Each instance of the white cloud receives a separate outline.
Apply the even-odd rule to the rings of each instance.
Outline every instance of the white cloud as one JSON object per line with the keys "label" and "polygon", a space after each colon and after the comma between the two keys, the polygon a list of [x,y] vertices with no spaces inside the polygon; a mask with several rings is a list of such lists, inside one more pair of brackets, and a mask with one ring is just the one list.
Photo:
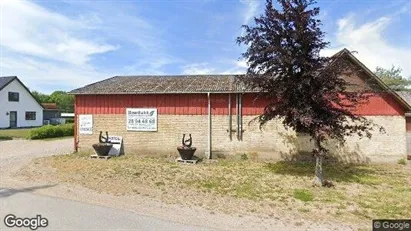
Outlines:
{"label": "white cloud", "polygon": [[186,65],[183,67],[183,69],[182,73],[188,75],[193,75],[210,74],[216,74],[216,69],[211,67],[208,67],[209,64],[207,63],[194,63],[196,64],[192,64]]}
{"label": "white cloud", "polygon": [[82,39],[80,35],[82,30],[87,29],[90,24],[89,20],[85,19],[84,21],[71,19],[60,14],[55,13],[28,1],[21,1],[5,0],[1,2],[2,12],[2,23],[1,27],[2,33],[0,45],[14,52],[31,55],[43,58],[65,62],[73,64],[83,64],[87,63],[92,55],[104,53],[119,48],[113,45],[92,41],[89,39]]}
{"label": "white cloud", "polygon": [[163,69],[165,66],[182,62],[182,60],[171,56],[164,55],[160,56],[154,55],[155,56],[150,55],[146,55],[144,59],[134,63],[134,64],[126,66],[124,68],[125,73],[121,73],[127,75],[161,75],[170,74],[164,72]]}
{"label": "white cloud", "polygon": [[240,0],[240,2],[246,6],[246,8],[245,10],[243,24],[248,24],[253,18],[256,14],[260,5],[260,1],[258,0]]}
{"label": "white cloud", "polygon": [[141,10],[132,2],[126,1],[119,2],[105,1],[101,1],[97,4],[92,1],[68,1],[71,7],[86,9],[87,13],[83,14],[81,18],[87,18],[89,24],[97,28],[105,38],[117,41],[122,45],[118,52],[124,60],[112,60],[115,62],[124,63],[120,69],[116,70],[116,74],[127,74],[131,75],[144,74],[164,74],[166,66],[172,64],[182,62],[179,58],[169,54],[168,50],[173,44],[168,44],[165,38],[168,36],[162,27],[151,23],[140,15]]}
{"label": "white cloud", "polygon": [[182,73],[188,75],[212,74],[245,74],[248,66],[245,60],[239,60],[235,61],[229,60],[220,60],[220,65],[214,65],[206,62],[190,64],[186,65],[182,67]]}
{"label": "white cloud", "polygon": [[109,77],[115,75],[112,73],[104,72],[100,72],[89,66],[70,65],[59,63],[52,63],[45,61],[39,61],[32,58],[23,57],[15,58],[11,58],[3,57],[0,63],[0,67],[5,75],[17,75],[24,84],[32,90],[36,90],[45,93],[50,93],[55,90],[64,90],[68,91],[73,89],[99,80],[100,79]]}
{"label": "white cloud", "polygon": [[245,74],[247,70],[248,66],[245,60],[239,60],[231,62],[232,66],[232,67],[228,69],[221,73],[224,74]]}
{"label": "white cloud", "polygon": [[[164,66],[178,61],[178,59],[167,54],[166,45],[162,39],[161,31],[137,15],[136,10],[133,5],[126,2],[121,3],[113,2],[101,2],[97,3],[90,1],[68,1],[64,3],[64,9],[51,10],[33,2],[22,0],[17,1],[9,0],[1,0],[0,4],[1,10],[1,28],[0,45],[2,52],[0,59],[0,75],[17,75],[29,88],[49,93],[55,90],[71,90],[114,75],[129,74],[164,74],[162,70]],[[108,57],[114,64],[108,67],[104,66],[107,61],[104,54],[111,51],[116,51],[116,58]],[[127,61],[118,61],[124,56]],[[60,10],[64,10],[67,14],[60,13]],[[72,15],[67,12],[77,12]]]}
{"label": "white cloud", "polygon": [[351,14],[344,18],[338,20],[337,24],[338,28],[335,37],[336,47],[326,50],[321,54],[328,56],[332,55],[345,47],[349,50],[359,52],[354,55],[370,69],[373,70],[378,66],[389,68],[393,65],[401,67],[404,70],[402,74],[406,77],[411,76],[411,47],[401,47],[394,44],[390,43],[384,39],[386,36],[385,31],[393,22],[393,16],[384,16],[372,21],[367,22],[361,25],[357,24],[355,15]]}

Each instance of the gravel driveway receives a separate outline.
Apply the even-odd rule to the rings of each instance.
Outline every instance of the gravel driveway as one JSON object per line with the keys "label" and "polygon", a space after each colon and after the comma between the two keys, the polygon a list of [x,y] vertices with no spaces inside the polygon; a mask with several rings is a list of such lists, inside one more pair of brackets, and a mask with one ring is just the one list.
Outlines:
{"label": "gravel driveway", "polygon": [[33,158],[45,156],[49,156],[59,154],[67,154],[73,152],[73,138],[63,138],[65,139],[50,140],[46,141],[40,140],[18,140],[0,141],[0,169],[1,183],[5,183],[10,178],[10,174],[17,170],[26,164],[28,164]]}
{"label": "gravel driveway", "polygon": [[[0,141],[0,212],[4,208],[9,207],[14,209],[19,208],[22,215],[30,218],[31,214],[23,214],[31,211],[33,213],[40,211],[53,220],[54,228],[50,224],[51,229],[64,227],[76,230],[87,228],[83,224],[91,220],[81,218],[87,218],[94,213],[79,207],[94,209],[91,205],[102,206],[100,212],[109,216],[114,212],[108,208],[116,209],[121,218],[111,226],[107,226],[95,220],[98,228],[118,230],[122,228],[123,216],[128,216],[132,220],[138,220],[133,229],[145,229],[150,228],[154,230],[167,229],[175,229],[198,230],[206,229],[241,230],[353,230],[351,226],[328,222],[315,222],[298,219],[292,214],[277,214],[273,217],[248,215],[232,215],[206,209],[196,206],[184,206],[176,204],[166,204],[161,201],[151,199],[140,195],[126,196],[106,194],[88,189],[81,186],[57,182],[43,182],[39,179],[24,180],[13,174],[23,168],[38,167],[31,162],[33,158],[61,154],[67,154],[73,152],[73,138],[64,139],[47,141],[36,141],[22,140]],[[74,208],[73,211],[84,211],[75,215],[64,215],[54,216],[54,211],[65,212],[71,212],[66,208]],[[124,215],[124,211],[131,212],[135,215]],[[59,202],[57,198],[62,198],[63,202]],[[73,200],[79,202],[74,204]],[[44,211],[39,209],[44,207]],[[63,218],[68,218],[67,222]],[[146,216],[154,217],[152,219]]]}
{"label": "gravel driveway", "polygon": [[[118,209],[95,205],[90,204],[90,200],[74,201],[79,198],[61,199],[56,197],[66,198],[73,194],[69,192],[74,188],[66,185],[48,184],[44,185],[31,181],[32,182],[19,181],[22,179],[15,179],[14,174],[31,162],[34,158],[62,154],[67,154],[73,152],[73,138],[45,141],[15,140],[0,142],[0,218],[3,219],[8,214],[14,214],[18,217],[35,217],[36,213],[49,220],[49,226],[40,230],[56,230],[60,229],[71,230],[180,230],[207,230],[209,229],[197,226],[191,226],[179,223],[156,218],[135,213],[119,208]],[[0,230],[9,229],[1,221],[0,226]]]}

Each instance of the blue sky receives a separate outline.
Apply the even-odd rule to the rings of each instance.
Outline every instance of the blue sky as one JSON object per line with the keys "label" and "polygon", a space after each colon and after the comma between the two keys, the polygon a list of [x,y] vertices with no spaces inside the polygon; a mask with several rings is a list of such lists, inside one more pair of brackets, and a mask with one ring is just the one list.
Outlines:
{"label": "blue sky", "polygon": [[[247,66],[243,60],[239,59],[244,47],[238,46],[234,41],[242,32],[240,25],[253,23],[253,17],[262,13],[265,2],[254,0],[241,0],[127,1],[38,1],[4,0],[0,2],[1,10],[1,43],[0,76],[17,75],[31,89],[49,93],[57,89],[69,90],[116,75],[173,74],[221,74],[244,73]],[[323,29],[327,34],[326,39],[332,43],[322,54],[331,55],[344,47],[359,52],[355,55],[372,70],[377,66],[388,68],[392,65],[401,66],[405,77],[411,76],[411,2],[407,0],[366,0],[362,1],[350,0],[328,0],[317,3],[321,10],[320,18],[323,22]]]}

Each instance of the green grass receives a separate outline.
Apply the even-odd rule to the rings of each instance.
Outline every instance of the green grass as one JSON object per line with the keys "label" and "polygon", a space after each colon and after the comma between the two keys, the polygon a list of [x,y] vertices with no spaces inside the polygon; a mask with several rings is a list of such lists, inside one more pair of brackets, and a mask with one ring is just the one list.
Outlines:
{"label": "green grass", "polygon": [[[373,185],[374,184],[380,184],[382,181],[382,179],[378,177],[378,169],[373,168],[368,165],[342,164],[333,164],[329,163],[323,165],[323,170],[326,178],[333,181],[338,182],[347,182],[365,184]],[[274,163],[269,163],[265,166],[272,172],[278,174],[296,176],[313,176],[314,171],[315,167],[315,163],[289,162],[281,161]]]}
{"label": "green grass", "polygon": [[161,195],[167,194],[175,204],[178,197],[185,203],[198,203],[206,207],[220,206],[224,208],[246,201],[249,205],[248,210],[267,214],[272,213],[269,208],[281,209],[285,211],[292,210],[305,214],[318,214],[319,219],[339,219],[345,222],[359,221],[368,224],[370,218],[381,217],[393,219],[407,217],[411,217],[411,210],[407,209],[411,206],[411,167],[396,164],[380,165],[324,164],[324,172],[325,178],[335,183],[335,188],[312,187],[312,180],[314,176],[314,163],[279,162],[273,163],[237,159],[239,160],[220,159],[216,162],[193,165],[176,164],[173,160],[160,158],[145,158],[129,155],[122,156],[105,161],[91,160],[87,153],[51,157],[40,159],[44,163],[58,170],[58,175],[46,174],[36,164],[36,169],[42,173],[40,177],[48,176],[57,177],[63,182],[76,183],[95,190],[118,194],[130,194],[143,191],[151,196],[156,194],[156,190],[161,190]]}
{"label": "green grass", "polygon": [[9,140],[15,138],[26,138],[29,133],[33,128],[22,128],[20,129],[1,129],[0,132],[0,140]]}
{"label": "green grass", "polygon": [[401,165],[406,165],[407,163],[406,159],[404,158],[400,159],[399,159],[397,163]]}
{"label": "green grass", "polygon": [[312,201],[313,199],[313,194],[310,190],[304,189],[295,189],[293,193],[293,197],[296,199],[306,202]]}
{"label": "green grass", "polygon": [[13,138],[9,136],[0,136],[0,141],[3,140],[12,140]]}

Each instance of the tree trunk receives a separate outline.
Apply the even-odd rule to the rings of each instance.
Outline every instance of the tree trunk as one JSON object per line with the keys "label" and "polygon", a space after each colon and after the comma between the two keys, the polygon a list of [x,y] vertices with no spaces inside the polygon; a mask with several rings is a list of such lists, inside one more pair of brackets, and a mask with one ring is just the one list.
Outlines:
{"label": "tree trunk", "polygon": [[322,164],[323,156],[317,154],[316,157],[315,175],[315,177],[313,181],[313,185],[316,186],[323,186],[323,175]]}
{"label": "tree trunk", "polygon": [[323,157],[323,149],[321,145],[321,141],[319,137],[316,137],[315,139],[315,143],[316,149],[314,152],[316,159],[315,173],[315,177],[313,181],[313,185],[316,186],[322,187],[324,182],[323,175],[322,165]]}

